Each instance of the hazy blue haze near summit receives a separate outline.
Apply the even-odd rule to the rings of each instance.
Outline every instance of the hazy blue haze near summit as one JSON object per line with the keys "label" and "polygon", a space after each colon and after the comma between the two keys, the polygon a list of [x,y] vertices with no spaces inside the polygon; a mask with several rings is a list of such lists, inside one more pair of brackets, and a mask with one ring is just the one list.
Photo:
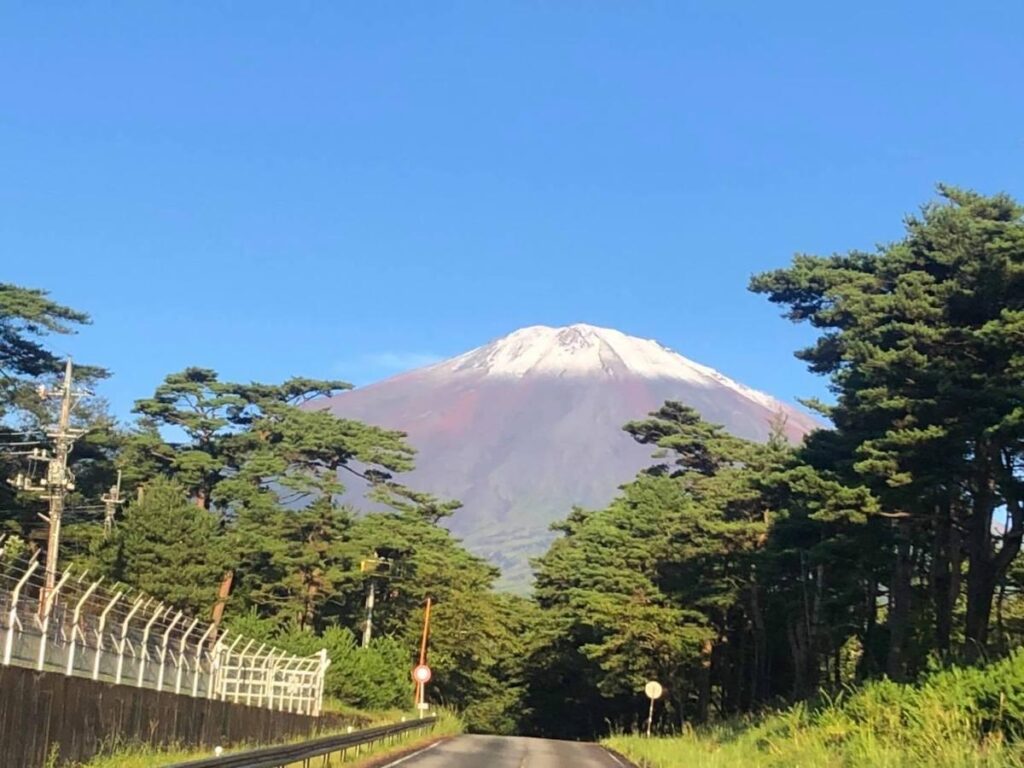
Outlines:
{"label": "hazy blue haze near summit", "polygon": [[117,372],[104,391],[121,415],[168,371],[190,364],[216,365],[227,378],[276,380],[295,373],[369,381],[440,356],[455,354],[524,325],[586,322],[658,339],[688,356],[785,399],[823,391],[790,353],[806,337],[744,288],[750,273],[785,264],[794,251],[830,252],[898,236],[901,216],[929,197],[938,179],[1022,195],[1024,5],[1017,3],[709,3],[547,2],[383,3],[5,3],[0,11],[0,280],[49,288],[57,299],[92,312],[96,325],[59,347]]}

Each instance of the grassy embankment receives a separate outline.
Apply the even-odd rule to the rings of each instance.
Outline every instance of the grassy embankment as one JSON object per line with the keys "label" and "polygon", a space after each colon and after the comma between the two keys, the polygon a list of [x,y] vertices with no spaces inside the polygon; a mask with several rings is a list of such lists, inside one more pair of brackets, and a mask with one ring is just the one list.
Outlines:
{"label": "grassy embankment", "polygon": [[[160,750],[144,746],[128,746],[95,758],[81,768],[153,768],[212,756],[211,750],[181,749],[170,748]],[[365,746],[358,756],[350,748],[348,757],[344,764],[348,768],[358,768],[369,764],[390,753],[396,753],[426,745],[442,737],[456,735],[463,731],[463,724],[457,716],[442,710],[438,715],[438,721],[429,733],[411,732],[404,734],[392,745],[377,744],[371,749]],[[359,714],[364,722],[363,728],[401,721],[402,716],[413,718],[415,714],[398,712],[359,712],[351,711],[347,714]],[[254,749],[268,744],[237,744],[224,753]],[[340,759],[331,761],[340,763]]]}
{"label": "grassy embankment", "polygon": [[900,685],[886,681],[871,683],[855,691],[814,706],[801,705],[757,719],[706,728],[688,729],[676,736],[647,739],[636,736],[616,736],[604,742],[644,768],[842,768],[908,768],[915,765],[933,768],[1024,768],[1024,648],[1006,659],[982,668],[954,668],[935,673],[915,685]]}

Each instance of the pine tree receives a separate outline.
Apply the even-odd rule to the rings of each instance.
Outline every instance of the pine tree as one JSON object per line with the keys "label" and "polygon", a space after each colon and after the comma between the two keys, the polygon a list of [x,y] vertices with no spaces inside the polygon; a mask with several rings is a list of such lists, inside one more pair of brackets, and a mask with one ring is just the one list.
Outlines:
{"label": "pine tree", "polygon": [[[91,323],[89,315],[51,300],[45,291],[0,282],[0,477],[12,477],[23,469],[23,452],[46,442],[45,429],[52,419],[50,404],[40,398],[35,390],[38,385],[52,383],[63,371],[64,361],[47,346],[48,336],[75,334],[80,327]],[[16,494],[7,483],[0,482],[0,529],[25,535],[36,523],[40,504],[36,496]],[[74,371],[78,382],[89,382],[107,375],[103,369],[79,364]],[[78,445],[78,454],[83,454],[83,445]]]}
{"label": "pine tree", "polygon": [[[960,532],[968,559],[965,634],[968,653],[980,653],[986,645],[995,590],[1019,551],[1024,522],[1019,468],[1024,460],[1024,422],[1019,418],[1024,398],[1020,384],[1024,354],[1024,209],[1005,195],[988,197],[950,187],[939,187],[945,202],[926,206],[920,216],[909,218],[905,238],[870,254],[857,252],[833,257],[796,256],[791,267],[755,277],[750,287],[788,308],[789,319],[808,322],[822,332],[814,345],[797,353],[816,372],[828,375],[838,401],[831,412],[838,431],[852,443],[854,471],[871,483],[898,527],[893,580],[894,607],[903,626],[910,620],[911,572],[915,561],[931,557],[937,645],[947,645],[958,580]],[[1007,511],[1007,528],[994,535],[994,523],[1003,508]]]}
{"label": "pine tree", "polygon": [[184,487],[176,481],[158,478],[148,483],[143,499],[129,506],[111,541],[103,549],[102,556],[112,577],[176,607],[187,610],[197,616],[208,616],[216,600],[217,588],[226,564],[227,556],[216,516],[190,502]]}

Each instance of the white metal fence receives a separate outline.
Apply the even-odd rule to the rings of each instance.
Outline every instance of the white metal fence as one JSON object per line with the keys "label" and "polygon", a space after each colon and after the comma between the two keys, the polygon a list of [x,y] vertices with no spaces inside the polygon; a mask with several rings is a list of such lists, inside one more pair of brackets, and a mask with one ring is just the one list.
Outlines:
{"label": "white metal fence", "polygon": [[252,639],[204,623],[150,597],[120,585],[107,585],[70,569],[59,575],[54,589],[47,595],[42,568],[36,557],[5,565],[0,541],[0,663],[89,678],[106,682],[318,716],[322,705],[324,676],[329,662],[325,650],[311,657],[297,657]]}

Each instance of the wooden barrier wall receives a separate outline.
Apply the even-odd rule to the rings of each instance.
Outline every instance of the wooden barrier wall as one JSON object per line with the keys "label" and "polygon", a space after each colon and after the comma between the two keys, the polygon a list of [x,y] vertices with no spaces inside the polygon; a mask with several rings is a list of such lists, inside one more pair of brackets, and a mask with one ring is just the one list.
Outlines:
{"label": "wooden barrier wall", "polygon": [[316,718],[230,703],[101,682],[15,667],[0,667],[0,768],[36,768],[45,764],[52,751],[58,751],[56,765],[65,766],[88,760],[113,743],[144,743],[156,746],[181,745],[212,748],[237,743],[268,743],[296,737],[313,737],[324,727],[341,725],[337,718]]}

